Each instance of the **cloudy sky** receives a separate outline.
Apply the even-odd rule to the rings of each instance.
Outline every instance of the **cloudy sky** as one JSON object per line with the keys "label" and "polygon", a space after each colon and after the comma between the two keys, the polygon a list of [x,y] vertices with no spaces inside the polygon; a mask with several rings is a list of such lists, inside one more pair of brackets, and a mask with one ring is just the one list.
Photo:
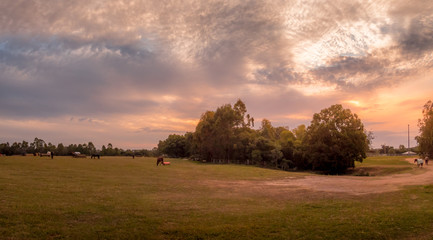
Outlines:
{"label": "cloudy sky", "polygon": [[401,144],[407,146],[407,129],[410,124],[411,146],[417,144],[413,137],[418,134],[417,120],[421,117],[422,107],[429,100],[433,100],[433,4],[431,0],[372,1],[341,0],[231,1],[95,0],[1,0],[0,5],[0,142],[31,141],[36,137],[55,144],[85,143],[91,141],[98,147],[108,143],[127,149],[151,148],[170,134],[181,134],[194,129],[201,114],[227,103],[234,104],[239,97],[245,102],[249,113],[259,122],[266,117],[273,125],[294,128],[301,124],[309,124],[314,113],[338,103],[358,114],[367,130],[374,132],[374,147],[385,144],[397,147]]}

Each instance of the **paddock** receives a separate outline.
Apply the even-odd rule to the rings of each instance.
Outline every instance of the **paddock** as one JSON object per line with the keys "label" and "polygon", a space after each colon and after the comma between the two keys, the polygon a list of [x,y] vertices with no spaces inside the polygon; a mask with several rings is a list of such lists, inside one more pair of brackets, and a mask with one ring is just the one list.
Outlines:
{"label": "paddock", "polygon": [[382,176],[334,176],[320,175],[309,172],[293,172],[230,164],[204,164],[200,162],[167,158],[173,167],[155,167],[155,158],[133,159],[129,156],[115,157],[108,156],[99,161],[82,158],[71,160],[71,156],[58,156],[56,161],[48,161],[40,158],[20,156],[7,156],[0,159],[0,211],[3,217],[0,225],[1,239],[50,239],[54,238],[79,239],[235,239],[243,240],[274,239],[432,239],[433,233],[429,224],[433,218],[431,208],[433,189],[433,168],[419,168],[400,157],[389,157],[367,158],[356,167],[398,168],[402,166],[408,169],[402,174],[386,174]]}

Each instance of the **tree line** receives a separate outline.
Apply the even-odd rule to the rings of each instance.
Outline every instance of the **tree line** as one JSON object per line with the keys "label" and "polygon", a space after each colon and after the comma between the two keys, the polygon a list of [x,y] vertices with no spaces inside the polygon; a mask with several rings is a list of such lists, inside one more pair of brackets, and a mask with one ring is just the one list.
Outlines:
{"label": "tree line", "polygon": [[252,165],[286,170],[291,169],[309,169],[334,174],[343,172],[347,169],[354,166],[354,162],[364,160],[372,139],[372,133],[367,132],[357,115],[337,104],[323,110],[319,113],[314,114],[310,126],[301,125],[291,129],[287,127],[274,127],[268,119],[263,119],[259,129],[254,129],[254,118],[249,115],[245,104],[239,99],[234,105],[226,104],[213,111],[207,111],[203,113],[196,127],[194,132],[188,132],[184,135],[171,134],[167,139],[159,141],[158,151],[171,157],[189,157],[196,160],[215,163],[232,163]]}
{"label": "tree line", "polygon": [[343,172],[354,165],[355,160],[361,162],[366,158],[366,152],[385,154],[400,154],[406,151],[413,151],[423,157],[433,158],[433,103],[430,99],[422,108],[422,118],[418,119],[419,135],[415,137],[418,146],[408,149],[401,145],[396,150],[393,146],[382,145],[380,149],[370,149],[370,145],[373,138],[372,132],[367,132],[357,115],[337,104],[322,110],[314,115],[309,126],[301,125],[292,129],[285,127],[273,127],[269,120],[263,119],[259,129],[254,130],[254,118],[247,114],[246,105],[239,99],[233,106],[226,104],[213,111],[207,111],[203,113],[196,127],[195,132],[188,132],[184,135],[172,134],[158,144],[158,151],[172,157],[189,157],[193,159],[216,163],[235,163],[282,169],[301,169],[321,171],[334,174]]}
{"label": "tree line", "polygon": [[[36,137],[33,142],[0,143],[0,153],[6,155],[20,155],[53,152],[57,155],[70,155],[74,152],[78,152],[88,155],[96,153],[105,156],[157,156],[163,154],[170,157],[188,158],[215,163],[231,163],[253,165],[286,170],[293,169],[300,169],[321,171],[333,174],[342,173],[349,168],[354,166],[355,161],[361,162],[365,158],[373,136],[371,132],[367,132],[357,115],[337,104],[322,110],[314,115],[309,126],[300,125],[292,129],[285,127],[274,127],[269,120],[263,119],[259,128],[254,130],[254,118],[248,114],[245,104],[239,99],[234,105],[226,104],[213,111],[207,111],[202,114],[194,132],[188,132],[183,135],[171,134],[164,140],[159,141],[158,147],[151,150],[125,150],[115,147],[110,143],[97,150],[92,142],[80,144],[71,144],[67,146],[61,143],[55,145]],[[417,147],[410,149],[425,157],[433,157],[433,102],[428,100],[423,109],[423,118],[418,120],[420,135],[415,137],[418,143]],[[390,154],[404,152],[404,146],[400,145],[398,149],[383,144],[381,149],[376,149],[378,153]]]}
{"label": "tree line", "polygon": [[419,147],[419,152],[421,156],[426,157],[433,158],[433,103],[430,99],[423,107],[422,114],[422,119],[418,119],[418,123],[419,131],[420,135],[415,137],[418,143]]}
{"label": "tree line", "polygon": [[390,146],[385,144],[382,144],[380,148],[374,149],[372,149],[369,151],[375,154],[392,155],[400,155],[408,151],[411,151],[416,153],[419,152],[419,146],[408,148],[404,145],[400,144],[398,148],[394,148],[394,146]]}
{"label": "tree line", "polygon": [[6,155],[19,155],[34,154],[52,152],[58,156],[66,156],[71,155],[75,152],[79,152],[86,155],[97,154],[104,156],[157,156],[157,149],[147,150],[148,149],[134,150],[129,149],[125,150],[114,146],[109,142],[106,147],[104,144],[101,149],[97,149],[93,143],[91,142],[80,144],[70,144],[66,146],[62,143],[56,145],[49,142],[47,143],[42,139],[36,137],[33,142],[28,142],[23,140],[22,142],[15,142],[11,144],[8,142],[0,144],[0,153]]}

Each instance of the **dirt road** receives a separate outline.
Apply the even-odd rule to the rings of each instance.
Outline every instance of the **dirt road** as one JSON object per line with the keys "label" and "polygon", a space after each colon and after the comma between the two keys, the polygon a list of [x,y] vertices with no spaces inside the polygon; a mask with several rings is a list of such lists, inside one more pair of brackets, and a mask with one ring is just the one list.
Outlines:
{"label": "dirt road", "polygon": [[[413,169],[420,174],[411,174],[407,173],[381,177],[370,177],[348,176],[323,176],[321,175],[309,176],[302,178],[289,178],[281,180],[265,182],[265,184],[271,186],[283,186],[294,187],[311,190],[339,193],[345,193],[355,195],[359,195],[395,191],[400,189],[405,186],[414,185],[418,185],[433,184],[433,166],[425,166],[422,168]],[[405,159],[413,164],[413,158]]]}

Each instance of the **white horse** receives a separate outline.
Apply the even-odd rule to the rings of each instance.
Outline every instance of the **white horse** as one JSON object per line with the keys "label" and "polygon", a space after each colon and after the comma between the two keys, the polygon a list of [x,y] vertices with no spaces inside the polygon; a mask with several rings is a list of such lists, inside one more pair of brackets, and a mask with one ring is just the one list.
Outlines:
{"label": "white horse", "polygon": [[423,167],[424,160],[420,158],[419,159],[415,159],[414,162],[415,164],[416,162],[418,167]]}

